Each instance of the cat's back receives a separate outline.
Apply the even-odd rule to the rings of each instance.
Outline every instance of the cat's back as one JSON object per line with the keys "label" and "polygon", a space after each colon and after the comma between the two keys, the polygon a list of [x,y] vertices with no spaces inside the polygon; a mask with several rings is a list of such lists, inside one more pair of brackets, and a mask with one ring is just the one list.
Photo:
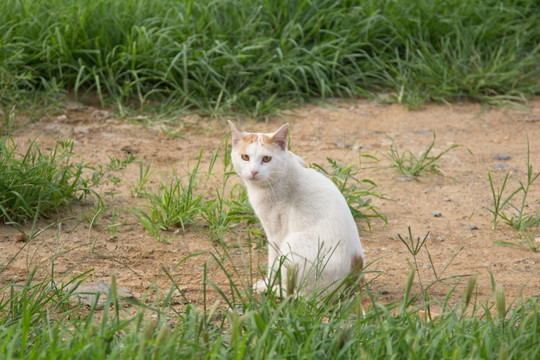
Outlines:
{"label": "cat's back", "polygon": [[303,232],[312,234],[314,238],[330,247],[339,246],[335,249],[337,258],[344,257],[348,254],[357,255],[364,258],[357,227],[347,202],[341,192],[331,180],[321,173],[312,168],[297,167],[297,181],[296,190],[291,199],[289,230],[293,232]]}
{"label": "cat's back", "polygon": [[294,185],[295,191],[293,197],[302,204],[299,205],[308,208],[311,212],[329,215],[343,216],[352,218],[348,205],[342,194],[335,184],[328,178],[319,172],[312,168],[295,165],[297,174],[296,178],[297,184]]}

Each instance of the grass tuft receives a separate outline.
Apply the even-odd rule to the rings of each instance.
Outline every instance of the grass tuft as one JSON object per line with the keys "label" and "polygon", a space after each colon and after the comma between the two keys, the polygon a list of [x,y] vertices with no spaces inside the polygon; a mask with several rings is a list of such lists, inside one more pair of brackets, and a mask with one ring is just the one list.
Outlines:
{"label": "grass tuft", "polygon": [[259,117],[266,117],[287,106],[313,98],[344,97],[365,95],[377,98],[381,92],[390,94],[388,99],[415,108],[427,101],[447,102],[466,97],[489,104],[526,103],[528,97],[538,94],[540,48],[538,44],[540,15],[538,4],[530,0],[419,1],[412,4],[405,2],[356,0],[337,3],[331,0],[282,0],[275,2],[261,0],[187,1],[163,0],[106,1],[24,0],[6,0],[0,16],[0,104],[37,103],[68,90],[78,97],[88,92],[96,93],[103,104],[147,106],[157,99],[167,105],[208,114],[240,112]]}
{"label": "grass tuft", "polygon": [[42,152],[34,139],[23,154],[18,154],[17,146],[11,137],[3,137],[0,141],[0,191],[0,219],[6,223],[15,224],[23,223],[31,219],[50,216],[63,206],[69,206],[74,201],[81,200],[91,192],[91,182],[83,177],[83,171],[90,168],[87,164],[73,162],[73,141],[58,141],[53,149],[47,154]]}
{"label": "grass tuft", "polygon": [[[450,146],[436,155],[432,155],[432,151],[435,145],[436,136],[433,132],[433,139],[426,150],[421,152],[418,156],[414,155],[410,150],[407,150],[400,152],[395,144],[395,139],[392,139],[392,146],[383,155],[391,162],[391,166],[397,171],[412,179],[418,181],[418,176],[429,174],[444,175],[439,165],[440,158],[450,151],[461,146],[456,144]],[[467,150],[471,155],[472,153],[468,148]]]}

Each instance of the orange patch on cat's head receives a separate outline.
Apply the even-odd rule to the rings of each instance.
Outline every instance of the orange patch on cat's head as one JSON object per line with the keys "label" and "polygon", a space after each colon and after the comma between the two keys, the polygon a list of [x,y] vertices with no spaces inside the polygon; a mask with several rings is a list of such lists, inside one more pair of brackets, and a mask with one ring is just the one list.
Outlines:
{"label": "orange patch on cat's head", "polygon": [[287,144],[288,124],[283,125],[277,132],[272,134],[252,133],[243,132],[240,130],[229,120],[228,122],[230,126],[231,130],[232,140],[233,146],[242,146],[244,150],[248,145],[253,144],[258,144],[264,146],[277,145],[283,149],[285,149]]}
{"label": "orange patch on cat's head", "polygon": [[273,138],[265,134],[249,133],[244,133],[241,137],[240,141],[237,142],[236,146],[239,152],[245,152],[248,146],[252,144],[258,144],[264,147],[271,147],[269,146],[275,143]]}
{"label": "orange patch on cat's head", "polygon": [[273,139],[269,136],[265,134],[247,133],[248,134],[242,136],[241,138],[242,142],[249,143],[262,143],[260,144],[267,143],[272,143]]}

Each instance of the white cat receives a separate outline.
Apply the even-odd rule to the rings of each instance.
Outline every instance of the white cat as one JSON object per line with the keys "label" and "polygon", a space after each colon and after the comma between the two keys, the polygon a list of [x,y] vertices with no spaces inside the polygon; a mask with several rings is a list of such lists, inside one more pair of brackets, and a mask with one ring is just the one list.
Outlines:
{"label": "white cat", "polygon": [[364,255],[356,225],[345,199],[333,182],[320,173],[308,167],[300,157],[287,150],[288,123],[274,133],[254,133],[242,132],[229,120],[232,138],[232,162],[236,171],[246,184],[250,202],[266,233],[269,245],[268,256],[268,278],[254,283],[254,289],[259,292],[265,292],[279,268],[281,256],[285,256],[281,273],[282,284],[285,288],[286,270],[292,264],[297,264],[301,294],[311,290],[323,291],[327,293],[334,289],[349,275],[360,271],[364,262]]}

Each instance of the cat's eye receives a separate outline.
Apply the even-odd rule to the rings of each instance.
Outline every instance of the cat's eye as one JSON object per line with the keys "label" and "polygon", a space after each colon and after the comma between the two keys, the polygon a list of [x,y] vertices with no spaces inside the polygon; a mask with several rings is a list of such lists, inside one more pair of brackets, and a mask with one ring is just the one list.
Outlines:
{"label": "cat's eye", "polygon": [[264,156],[262,159],[262,161],[266,163],[271,161],[272,157],[270,156]]}
{"label": "cat's eye", "polygon": [[241,159],[245,161],[249,161],[249,156],[246,154],[242,154],[241,157]]}

